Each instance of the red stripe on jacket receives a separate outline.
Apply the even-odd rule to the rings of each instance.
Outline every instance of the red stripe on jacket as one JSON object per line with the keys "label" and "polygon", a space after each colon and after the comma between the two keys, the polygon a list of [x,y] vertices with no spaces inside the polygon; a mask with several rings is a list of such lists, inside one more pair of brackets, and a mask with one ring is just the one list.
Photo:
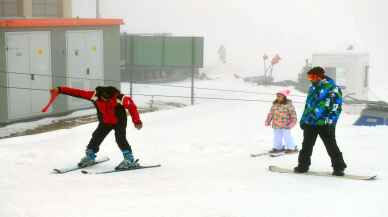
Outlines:
{"label": "red stripe on jacket", "polygon": [[[95,95],[95,91],[83,90],[80,89],[61,86],[59,89],[60,93],[89,100],[94,102],[98,111],[101,115],[103,123],[115,125],[118,121],[115,108],[119,104],[118,101],[120,102],[120,98],[119,100],[116,95],[106,101],[98,98],[93,99]],[[122,96],[121,103],[124,108],[128,110],[131,116],[133,124],[140,124],[141,122],[139,114],[136,105],[133,101],[131,97],[127,96]]]}

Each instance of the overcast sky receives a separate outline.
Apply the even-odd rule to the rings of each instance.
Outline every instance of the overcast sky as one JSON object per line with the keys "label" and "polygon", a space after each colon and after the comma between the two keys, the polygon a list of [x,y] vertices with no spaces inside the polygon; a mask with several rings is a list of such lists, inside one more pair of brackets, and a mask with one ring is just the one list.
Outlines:
{"label": "overcast sky", "polygon": [[[283,0],[152,0],[101,0],[101,16],[108,18],[123,18],[125,23],[121,30],[131,33],[159,33],[164,32],[176,35],[186,35],[203,36],[205,40],[205,63],[207,67],[211,67],[217,63],[217,49],[222,44],[226,46],[228,63],[237,66],[247,72],[255,71],[262,73],[263,64],[261,58],[265,52],[271,56],[277,53],[283,58],[275,70],[277,79],[295,78],[304,64],[304,59],[311,58],[312,53],[323,52],[344,51],[349,44],[353,44],[357,52],[369,52],[371,56],[370,61],[373,85],[382,85],[388,82],[386,76],[388,64],[386,60],[388,53],[388,16],[385,11],[388,6],[388,2],[381,0],[299,0],[293,1]],[[95,0],[73,0],[74,15],[82,17],[95,17]]]}

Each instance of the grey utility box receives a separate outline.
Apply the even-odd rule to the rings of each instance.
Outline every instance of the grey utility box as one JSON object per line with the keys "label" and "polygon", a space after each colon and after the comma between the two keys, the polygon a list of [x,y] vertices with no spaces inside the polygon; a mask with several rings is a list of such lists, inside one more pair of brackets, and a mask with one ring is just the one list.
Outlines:
{"label": "grey utility box", "polygon": [[0,125],[16,121],[36,118],[54,114],[66,113],[72,111],[93,106],[90,102],[76,98],[60,96],[48,113],[41,113],[42,107],[46,104],[49,98],[49,88],[63,85],[86,89],[93,89],[99,85],[112,85],[120,88],[120,31],[121,19],[0,19]]}

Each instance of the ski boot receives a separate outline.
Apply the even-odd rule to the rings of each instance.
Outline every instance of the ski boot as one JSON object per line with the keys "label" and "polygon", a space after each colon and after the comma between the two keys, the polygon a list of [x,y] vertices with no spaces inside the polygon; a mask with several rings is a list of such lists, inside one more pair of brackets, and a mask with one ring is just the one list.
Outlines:
{"label": "ski boot", "polygon": [[272,154],[280,153],[284,151],[284,149],[277,149],[274,148],[268,152]]}
{"label": "ski boot", "polygon": [[96,155],[94,151],[90,149],[87,149],[85,153],[85,158],[84,156],[78,164],[78,166],[82,168],[85,167],[90,166],[96,163],[95,162]]}
{"label": "ski boot", "polygon": [[140,166],[138,162],[138,160],[135,160],[132,153],[130,151],[126,150],[127,151],[123,151],[123,154],[124,158],[122,162],[117,166],[116,165],[115,170],[125,170],[138,167]]}

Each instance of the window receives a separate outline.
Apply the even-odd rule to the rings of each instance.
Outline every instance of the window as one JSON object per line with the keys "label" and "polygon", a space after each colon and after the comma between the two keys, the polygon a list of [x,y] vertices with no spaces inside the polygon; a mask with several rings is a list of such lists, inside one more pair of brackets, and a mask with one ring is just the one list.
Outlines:
{"label": "window", "polygon": [[62,0],[32,0],[32,15],[35,17],[61,17],[62,15]]}
{"label": "window", "polygon": [[21,11],[22,1],[20,0],[0,0],[0,17],[14,17],[19,16],[21,15]]}
{"label": "window", "polygon": [[345,89],[347,85],[346,85],[349,80],[349,77],[347,80],[346,73],[346,72],[344,68],[338,67],[336,69],[336,74],[335,78],[334,78],[337,84]]}
{"label": "window", "polygon": [[365,66],[365,72],[364,83],[364,87],[367,88],[369,87],[369,66],[367,66],[369,65]]}

